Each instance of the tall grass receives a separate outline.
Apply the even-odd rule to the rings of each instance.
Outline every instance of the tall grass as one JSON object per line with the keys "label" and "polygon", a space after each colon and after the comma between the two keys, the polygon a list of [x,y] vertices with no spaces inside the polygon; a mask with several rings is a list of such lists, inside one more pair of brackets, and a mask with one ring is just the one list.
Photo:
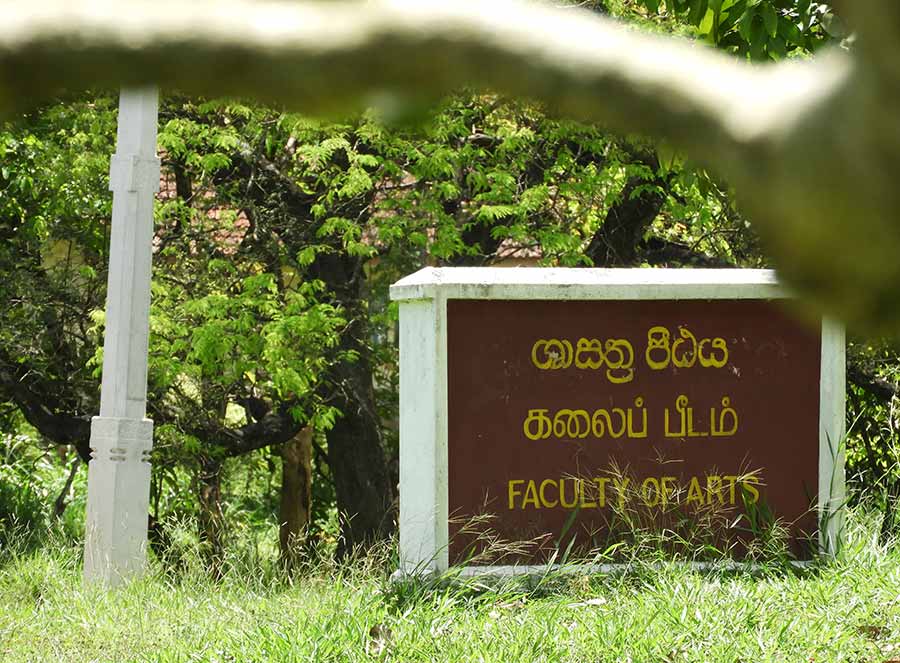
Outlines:
{"label": "tall grass", "polygon": [[390,547],[341,565],[311,557],[302,571],[289,576],[276,564],[235,555],[218,583],[197,565],[189,563],[179,573],[168,572],[155,561],[148,576],[117,591],[82,586],[80,549],[64,539],[38,549],[8,547],[0,560],[0,659],[7,661],[504,661],[582,661],[586,662],[741,661],[883,661],[900,658],[900,555],[893,541],[879,542],[880,519],[865,511],[849,511],[845,545],[837,558],[801,572],[781,565],[759,566],[754,574],[723,569],[700,572],[688,566],[636,554],[622,573],[602,575],[565,575],[549,572],[530,583],[510,581],[488,586],[481,582],[394,584],[388,579],[394,564]]}

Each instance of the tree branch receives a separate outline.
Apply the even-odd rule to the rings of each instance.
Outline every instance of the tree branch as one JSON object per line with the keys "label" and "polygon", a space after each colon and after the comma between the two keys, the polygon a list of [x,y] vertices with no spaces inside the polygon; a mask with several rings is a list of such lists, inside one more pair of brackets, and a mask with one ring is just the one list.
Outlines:
{"label": "tree branch", "polygon": [[52,443],[60,445],[73,445],[84,463],[90,462],[90,416],[77,416],[70,413],[67,406],[59,400],[59,394],[64,393],[54,381],[46,381],[40,378],[26,362],[13,361],[5,349],[0,349],[0,398],[14,403],[28,422],[44,437]]}
{"label": "tree branch", "polygon": [[889,403],[895,398],[900,397],[900,388],[893,384],[866,371],[861,366],[848,363],[847,372],[848,380],[885,403]]}
{"label": "tree branch", "polygon": [[666,199],[667,180],[659,175],[659,160],[654,150],[648,150],[634,155],[637,162],[649,168],[654,175],[650,180],[638,176],[629,178],[623,188],[618,201],[609,208],[602,224],[592,238],[586,250],[587,255],[596,267],[632,266],[637,256],[636,250],[639,240],[659,213]]}
{"label": "tree branch", "polygon": [[261,448],[285,443],[297,435],[306,424],[297,422],[285,407],[279,410],[266,413],[261,420],[250,423],[238,429],[227,431],[230,442],[226,448],[228,456],[239,456]]}
{"label": "tree branch", "polygon": [[707,268],[736,268],[735,264],[727,260],[700,252],[687,245],[677,242],[667,240],[657,237],[651,237],[640,242],[638,246],[638,252],[642,260],[653,266],[683,266],[688,265]]}

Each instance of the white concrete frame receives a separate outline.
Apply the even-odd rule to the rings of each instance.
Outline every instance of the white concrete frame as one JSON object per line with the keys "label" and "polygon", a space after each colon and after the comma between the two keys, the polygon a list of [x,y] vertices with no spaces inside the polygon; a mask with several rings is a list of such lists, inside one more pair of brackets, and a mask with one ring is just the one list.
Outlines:
{"label": "white concrete frame", "polygon": [[[400,574],[444,573],[449,567],[448,538],[447,301],[451,299],[484,300],[706,300],[737,299],[770,300],[792,298],[771,270],[486,268],[425,268],[391,286],[391,298],[400,304]],[[834,554],[840,541],[844,500],[845,362],[844,328],[840,323],[825,319],[822,326],[820,396],[819,495],[820,547],[825,554]],[[463,568],[462,573],[519,573],[546,567],[494,567]]]}
{"label": "white concrete frame", "polygon": [[158,94],[156,88],[122,89],[120,97],[116,154],[111,157],[110,184],[113,200],[100,414],[91,421],[91,459],[88,471],[84,572],[85,581],[114,585],[142,573],[146,565],[146,554],[153,422],[146,418],[146,402],[154,195],[159,190],[160,162],[156,155]]}

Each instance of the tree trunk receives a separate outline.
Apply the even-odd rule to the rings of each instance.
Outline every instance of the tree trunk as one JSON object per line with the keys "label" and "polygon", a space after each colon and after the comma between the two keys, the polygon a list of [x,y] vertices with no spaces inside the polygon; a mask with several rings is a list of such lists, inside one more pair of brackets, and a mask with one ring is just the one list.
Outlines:
{"label": "tree trunk", "polygon": [[222,563],[224,555],[224,516],[221,505],[221,483],[222,459],[205,456],[200,458],[199,487],[199,533],[202,553],[208,568],[215,577],[220,577],[222,570]]}
{"label": "tree trunk", "polygon": [[332,372],[338,386],[333,403],[342,413],[327,435],[328,449],[328,461],[334,480],[338,507],[341,514],[341,538],[338,548],[338,558],[343,557],[355,548],[368,546],[391,535],[394,527],[393,494],[381,439],[381,424],[376,413],[371,364],[363,342],[349,329],[342,340],[342,349],[358,352],[358,361],[340,363]]}
{"label": "tree trunk", "polygon": [[305,535],[306,529],[310,522],[312,477],[312,444],[313,430],[309,426],[299,432],[293,439],[284,444],[282,451],[283,460],[279,518],[280,525],[279,534],[281,558],[285,567],[289,569],[295,565],[298,559],[299,547]]}
{"label": "tree trunk", "polygon": [[339,559],[356,548],[364,548],[379,540],[387,539],[394,530],[393,491],[381,438],[381,424],[376,409],[369,341],[368,313],[365,303],[363,264],[359,259],[335,252],[319,255],[310,270],[313,277],[324,281],[340,303],[349,322],[341,336],[340,351],[357,356],[355,361],[343,361],[331,367],[323,384],[325,400],[342,412],[326,435],[328,446],[327,455],[334,482],[338,508],[341,515],[341,537],[337,552]]}
{"label": "tree trunk", "polygon": [[657,175],[649,181],[641,177],[632,177],[626,183],[622,191],[619,201],[609,208],[603,223],[592,238],[585,252],[595,267],[632,266],[636,261],[638,244],[649,226],[659,213],[667,197],[664,191],[667,184],[664,178],[658,175],[659,167],[658,157],[653,151],[639,154],[637,161],[651,169]]}
{"label": "tree trunk", "polygon": [[80,457],[76,456],[71,465],[70,470],[63,488],[55,500],[53,513],[55,519],[61,519],[66,508],[74,479],[82,461]]}

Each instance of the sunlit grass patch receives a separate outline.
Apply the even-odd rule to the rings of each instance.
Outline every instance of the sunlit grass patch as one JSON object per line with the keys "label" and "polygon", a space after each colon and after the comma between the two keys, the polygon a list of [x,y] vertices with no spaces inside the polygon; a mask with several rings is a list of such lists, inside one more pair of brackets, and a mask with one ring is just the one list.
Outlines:
{"label": "sunlit grass patch", "polygon": [[389,581],[392,554],[388,549],[344,565],[311,560],[301,572],[288,576],[276,566],[252,568],[232,563],[218,582],[192,564],[179,574],[166,573],[156,564],[147,577],[115,592],[81,584],[79,549],[59,543],[31,552],[5,551],[0,573],[0,658],[5,661],[497,661],[829,661],[883,661],[900,656],[900,555],[893,544],[878,543],[879,520],[864,513],[850,512],[846,545],[839,558],[800,572],[780,565],[761,566],[753,573],[729,570],[698,570],[682,563],[666,563],[657,556],[634,558],[626,571],[608,575],[546,574],[535,582],[467,582],[395,585]]}

